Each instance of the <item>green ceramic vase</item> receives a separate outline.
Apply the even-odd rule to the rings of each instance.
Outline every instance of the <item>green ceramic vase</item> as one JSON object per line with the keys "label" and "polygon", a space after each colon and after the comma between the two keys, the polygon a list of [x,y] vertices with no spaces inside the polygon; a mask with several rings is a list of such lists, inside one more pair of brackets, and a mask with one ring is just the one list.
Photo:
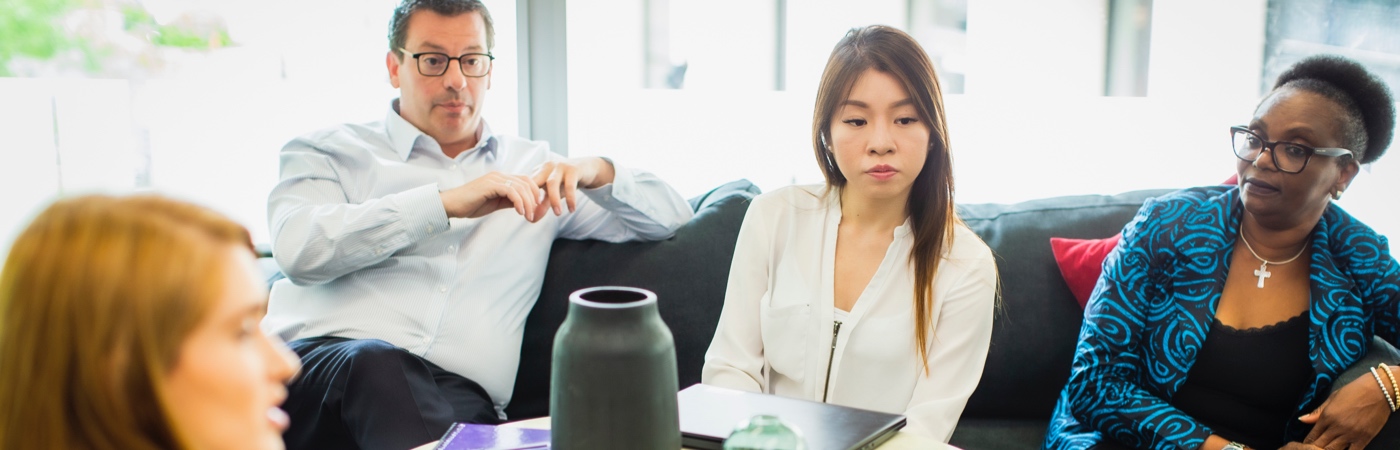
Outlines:
{"label": "green ceramic vase", "polygon": [[671,332],[659,316],[655,294],[643,289],[624,287],[596,287],[577,291],[570,295],[569,313],[555,336],[551,375],[551,448],[557,450],[646,450],[679,449],[681,445],[677,401],[678,381],[674,340]]}

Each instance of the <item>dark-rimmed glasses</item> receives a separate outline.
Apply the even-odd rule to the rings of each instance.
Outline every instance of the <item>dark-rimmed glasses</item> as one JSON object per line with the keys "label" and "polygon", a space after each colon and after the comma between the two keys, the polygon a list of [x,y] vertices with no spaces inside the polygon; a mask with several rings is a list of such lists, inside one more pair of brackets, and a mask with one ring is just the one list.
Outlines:
{"label": "dark-rimmed glasses", "polygon": [[411,53],[406,49],[399,49],[417,61],[416,66],[421,75],[431,77],[441,76],[445,74],[451,61],[457,60],[464,76],[471,77],[484,77],[490,72],[494,56],[488,53],[468,53],[455,57],[450,57],[446,53],[434,52]]}
{"label": "dark-rimmed glasses", "polygon": [[1316,148],[1301,144],[1283,141],[1270,142],[1243,126],[1231,126],[1232,145],[1234,153],[1239,159],[1252,163],[1258,159],[1265,150],[1271,151],[1273,163],[1278,170],[1287,173],[1300,173],[1314,154],[1331,157],[1350,156],[1354,154],[1351,150],[1340,148]]}

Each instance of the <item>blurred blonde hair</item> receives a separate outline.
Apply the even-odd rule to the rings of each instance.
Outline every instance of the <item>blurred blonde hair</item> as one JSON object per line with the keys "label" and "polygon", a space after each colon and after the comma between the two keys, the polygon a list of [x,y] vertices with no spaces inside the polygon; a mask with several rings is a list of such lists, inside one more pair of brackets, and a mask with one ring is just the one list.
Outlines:
{"label": "blurred blonde hair", "polygon": [[5,375],[0,380],[0,449],[170,449],[189,448],[169,417],[165,384],[185,339],[210,310],[224,287],[230,248],[253,248],[247,230],[224,216],[195,205],[151,195],[117,197],[93,195],[60,200],[43,211],[15,240],[0,276],[0,369]]}

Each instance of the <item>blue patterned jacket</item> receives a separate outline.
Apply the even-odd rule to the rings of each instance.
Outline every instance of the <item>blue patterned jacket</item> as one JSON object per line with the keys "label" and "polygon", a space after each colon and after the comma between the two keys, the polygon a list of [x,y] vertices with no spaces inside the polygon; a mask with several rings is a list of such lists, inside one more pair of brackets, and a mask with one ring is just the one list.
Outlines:
{"label": "blue patterned jacket", "polygon": [[[1121,240],[1105,261],[1104,270],[1087,306],[1070,378],[1056,405],[1044,445],[1048,449],[1088,449],[1107,435],[1133,448],[1196,450],[1212,432],[1209,428],[1173,407],[1169,401],[1184,383],[1208,332],[1222,292],[1243,211],[1237,187],[1228,186],[1185,189],[1146,202],[1132,221],[1125,226]],[[1385,239],[1335,205],[1329,205],[1312,233],[1310,268],[1310,356],[1316,376],[1297,404],[1298,416],[1322,403],[1337,375],[1363,357],[1372,336],[1379,336],[1394,345],[1400,337],[1400,273]],[[1292,441],[1306,436],[1307,426],[1295,420],[1286,428]]]}

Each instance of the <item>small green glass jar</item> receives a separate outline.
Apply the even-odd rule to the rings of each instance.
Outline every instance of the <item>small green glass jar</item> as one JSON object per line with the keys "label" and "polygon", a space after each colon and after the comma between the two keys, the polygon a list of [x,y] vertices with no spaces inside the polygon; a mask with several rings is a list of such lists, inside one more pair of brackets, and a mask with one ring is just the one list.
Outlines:
{"label": "small green glass jar", "polygon": [[800,430],[793,426],[772,415],[758,415],[740,423],[724,442],[723,450],[805,450],[806,446]]}

